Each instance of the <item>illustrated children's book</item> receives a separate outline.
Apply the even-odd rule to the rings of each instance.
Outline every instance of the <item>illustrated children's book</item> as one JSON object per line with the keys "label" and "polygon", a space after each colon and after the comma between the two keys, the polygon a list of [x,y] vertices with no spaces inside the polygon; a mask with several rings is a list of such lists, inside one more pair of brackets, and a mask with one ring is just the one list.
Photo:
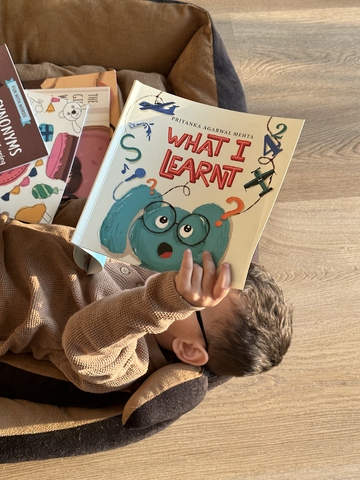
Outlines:
{"label": "illustrated children's book", "polygon": [[[78,197],[88,197],[90,191],[102,162],[110,141],[110,87],[106,86],[104,87],[66,88],[58,88],[50,92],[60,98],[70,101],[89,106],[76,154],[64,194],[65,197],[74,195]],[[42,90],[34,90],[30,89],[25,92],[45,92],[50,93],[48,89]]]}
{"label": "illustrated children's book", "polygon": [[47,150],[29,105],[20,80],[8,49],[5,44],[0,47],[0,173],[20,166],[26,163],[40,158],[48,154]]}
{"label": "illustrated children's book", "polygon": [[110,70],[102,72],[67,76],[53,78],[49,78],[40,83],[37,87],[31,87],[31,88],[54,89],[70,88],[99,87],[109,86],[110,90],[110,122],[112,131],[114,130],[118,122],[120,115],[120,104],[119,99],[117,79],[115,70]]}
{"label": "illustrated children's book", "polygon": [[105,72],[91,73],[87,73],[80,75],[72,75],[61,77],[48,78],[45,80],[31,80],[24,82],[25,88],[32,89],[37,89],[39,88],[48,90],[49,89],[71,88],[100,87],[110,87],[110,119],[111,133],[114,131],[120,116],[120,107],[119,94],[116,74],[116,70],[106,70]]}
{"label": "illustrated children's book", "polygon": [[[64,196],[73,195],[80,197],[86,197],[88,196],[109,143],[109,138],[108,131],[103,128],[94,128],[90,129],[85,125],[78,148],[76,158],[74,162],[72,180],[66,191]],[[26,88],[56,89],[81,88],[99,88],[106,86],[110,88],[110,139],[118,122],[120,114],[120,106],[116,73],[115,69],[102,72],[77,75],[73,75],[47,79],[42,81],[30,81],[25,83]],[[78,189],[74,191],[75,178],[78,182],[82,179]],[[96,106],[93,100],[89,106]],[[81,176],[80,173],[80,164],[81,166]]]}
{"label": "illustrated children's book", "polygon": [[48,93],[27,92],[27,97],[33,113],[49,151],[49,155],[38,160],[10,170],[0,174],[0,210],[9,212],[10,217],[29,223],[51,223],[61,200],[75,155],[88,107],[76,102],[72,102],[53,96]]}
{"label": "illustrated children's book", "polygon": [[277,197],[303,126],[303,120],[269,117],[231,111],[193,102],[135,82],[72,240],[75,245],[75,257],[83,268],[95,269],[88,251],[109,256],[156,271],[179,270],[184,250],[190,248],[195,262],[202,264],[201,256],[203,251],[210,251],[217,266],[226,261],[232,266],[232,287],[243,288],[252,256]]}

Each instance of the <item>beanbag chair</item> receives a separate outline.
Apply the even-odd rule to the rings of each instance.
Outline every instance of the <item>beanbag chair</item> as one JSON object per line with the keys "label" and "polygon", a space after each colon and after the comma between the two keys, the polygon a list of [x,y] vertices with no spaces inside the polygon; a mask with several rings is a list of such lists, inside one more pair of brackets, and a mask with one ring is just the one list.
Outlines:
{"label": "beanbag chair", "polygon": [[[38,0],[32,3],[25,0],[0,0],[0,44],[7,44],[22,81],[35,84],[47,78],[115,70],[121,105],[125,100],[135,78],[147,84],[202,103],[245,112],[246,104],[243,90],[237,75],[208,13],[195,5],[176,1],[124,0],[117,2],[110,0]],[[230,379],[214,375],[203,368],[178,363],[160,368],[141,384],[137,383],[128,390],[99,395],[84,392],[76,388],[50,363],[37,361],[29,354],[15,354],[11,352],[0,358],[0,463],[19,462],[88,454],[120,447],[149,437],[162,430],[199,404],[210,390]],[[75,226],[79,211],[69,203],[66,210],[60,210],[56,222]]]}

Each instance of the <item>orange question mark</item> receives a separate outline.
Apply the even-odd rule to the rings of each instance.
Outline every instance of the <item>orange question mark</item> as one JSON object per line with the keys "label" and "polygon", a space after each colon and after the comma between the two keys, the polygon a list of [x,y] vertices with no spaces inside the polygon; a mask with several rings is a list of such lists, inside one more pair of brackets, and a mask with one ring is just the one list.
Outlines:
{"label": "orange question mark", "polygon": [[157,180],[152,178],[150,179],[148,179],[147,182],[148,183],[152,181],[153,183],[150,189],[150,194],[153,195],[154,193],[153,191],[155,187],[157,184]]}
{"label": "orange question mark", "polygon": [[[229,217],[238,214],[242,211],[244,207],[244,203],[240,198],[236,197],[230,197],[225,200],[229,203],[236,202],[238,207],[234,209],[224,213],[221,217],[222,220],[226,220]],[[220,220],[219,220],[215,222],[215,226],[219,227],[224,223]]]}

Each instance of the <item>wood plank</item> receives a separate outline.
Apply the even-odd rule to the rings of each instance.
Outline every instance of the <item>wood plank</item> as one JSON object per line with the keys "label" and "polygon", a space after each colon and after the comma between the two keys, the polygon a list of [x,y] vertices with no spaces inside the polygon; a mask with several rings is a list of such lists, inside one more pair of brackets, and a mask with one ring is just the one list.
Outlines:
{"label": "wood plank", "polygon": [[[360,8],[343,9],[340,16],[336,8],[281,11],[275,9],[258,12],[248,12],[243,8],[229,14],[222,13],[220,22],[216,23],[231,56],[237,59],[234,64],[245,89],[249,112],[288,117],[305,118],[305,126],[279,199],[289,201],[306,200],[332,197],[335,183],[338,197],[359,195],[360,187],[356,179],[360,177],[360,163],[356,160],[359,153],[359,112],[360,106],[359,83],[360,59],[357,46],[360,41],[360,31],[357,27],[360,21]],[[294,175],[298,181],[294,189]]]}

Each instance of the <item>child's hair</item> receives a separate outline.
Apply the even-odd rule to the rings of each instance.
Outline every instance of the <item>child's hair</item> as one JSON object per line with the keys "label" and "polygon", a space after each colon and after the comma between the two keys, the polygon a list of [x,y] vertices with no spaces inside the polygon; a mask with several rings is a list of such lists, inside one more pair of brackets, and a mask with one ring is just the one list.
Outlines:
{"label": "child's hair", "polygon": [[227,376],[241,376],[258,374],[269,370],[281,362],[290,345],[292,333],[292,307],[285,302],[283,292],[268,273],[262,267],[251,263],[244,289],[239,292],[234,302],[234,315],[220,324],[214,322],[212,328],[207,333],[209,345],[209,360],[207,367],[214,373]]}

